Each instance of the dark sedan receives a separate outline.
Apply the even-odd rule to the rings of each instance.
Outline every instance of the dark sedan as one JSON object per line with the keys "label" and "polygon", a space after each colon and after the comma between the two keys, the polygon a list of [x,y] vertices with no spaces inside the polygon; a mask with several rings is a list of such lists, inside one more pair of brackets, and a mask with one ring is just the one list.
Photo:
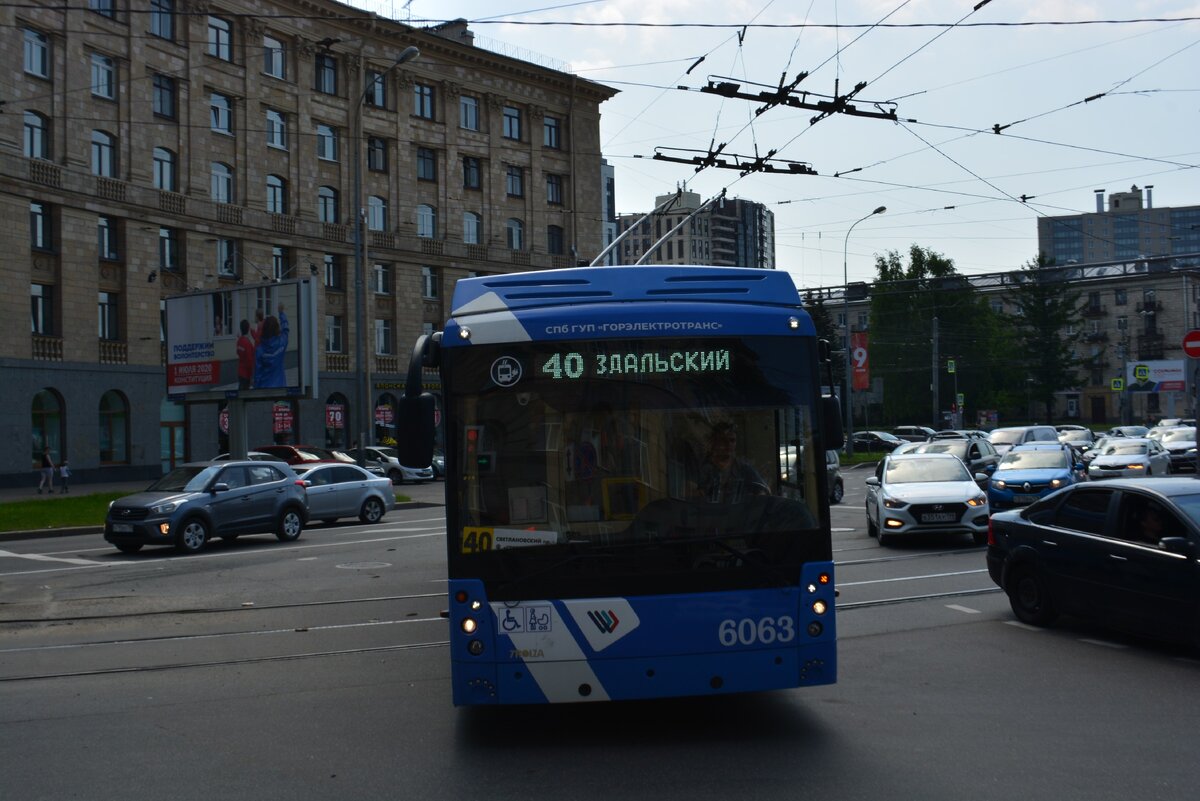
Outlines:
{"label": "dark sedan", "polygon": [[854,452],[890,452],[905,442],[891,433],[879,431],[861,431],[854,434],[852,440]]}
{"label": "dark sedan", "polygon": [[1007,593],[1014,613],[1023,622],[1041,626],[1049,625],[1061,614],[1092,619],[1135,634],[1200,643],[1200,482],[1192,478],[1162,478],[1152,482],[1127,479],[1077,484],[1050,495],[1023,510],[999,512],[992,516],[987,561],[990,578]]}

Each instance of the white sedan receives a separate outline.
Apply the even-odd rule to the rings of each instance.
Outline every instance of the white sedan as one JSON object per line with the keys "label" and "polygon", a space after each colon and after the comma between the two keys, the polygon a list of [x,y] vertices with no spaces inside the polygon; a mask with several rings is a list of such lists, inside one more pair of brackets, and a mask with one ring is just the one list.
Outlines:
{"label": "white sedan", "polygon": [[1158,440],[1141,437],[1117,437],[1106,441],[1103,447],[1091,461],[1088,467],[1088,478],[1095,479],[1125,477],[1163,476],[1170,474],[1170,455]]}
{"label": "white sedan", "polygon": [[866,515],[869,535],[877,538],[882,546],[897,536],[918,533],[970,534],[977,545],[986,542],[989,513],[988,499],[978,483],[987,479],[986,473],[972,476],[959,458],[949,453],[922,453],[914,454],[890,455],[880,462],[874,475],[867,479]]}

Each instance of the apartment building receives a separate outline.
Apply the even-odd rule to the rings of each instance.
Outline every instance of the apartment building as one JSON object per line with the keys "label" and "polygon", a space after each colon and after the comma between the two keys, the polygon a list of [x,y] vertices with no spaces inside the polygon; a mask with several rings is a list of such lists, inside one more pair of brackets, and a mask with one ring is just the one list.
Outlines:
{"label": "apartment building", "polygon": [[[0,436],[17,446],[0,451],[0,486],[29,482],[32,459],[46,445],[82,479],[153,477],[181,460],[210,458],[228,447],[221,404],[178,404],[164,395],[163,299],[174,294],[306,277],[320,283],[317,318],[325,323],[317,399],[249,405],[250,445],[271,441],[350,445],[350,431],[369,430],[374,441],[386,441],[415,337],[441,327],[453,283],[466,275],[564,267],[601,249],[604,188],[599,155],[599,105],[616,92],[595,82],[478,48],[465,21],[419,30],[327,0],[226,2],[95,0],[70,6],[40,2],[0,8],[8,68],[0,79],[0,254],[0,365],[5,403],[0,404]],[[368,369],[371,401],[356,404],[356,376]],[[361,273],[355,255],[357,213],[366,227]],[[368,345],[362,361],[353,345],[360,330]],[[365,292],[366,319],[357,314],[356,291]],[[419,57],[396,63],[407,47],[419,48]],[[374,408],[374,421],[354,419],[363,407]]]}
{"label": "apartment building", "polygon": [[1047,259],[1058,265],[1098,263],[1156,257],[1200,255],[1200,206],[1154,208],[1152,185],[1141,188],[1135,185],[1128,192],[1109,193],[1106,200],[1105,190],[1095,190],[1095,213],[1038,218],[1038,250]]}
{"label": "apartment building", "polygon": [[[700,195],[686,190],[679,192],[679,199],[662,213],[643,220],[644,213],[618,215],[618,226],[622,234],[637,224],[638,229],[622,242],[618,250],[619,264],[635,264],[650,250],[643,264],[690,264],[751,267],[775,269],[774,213],[761,204],[740,198],[722,199],[705,205]],[[675,195],[662,195],[655,198],[655,209],[661,206]],[[663,237],[681,224],[680,228],[660,243]]]}

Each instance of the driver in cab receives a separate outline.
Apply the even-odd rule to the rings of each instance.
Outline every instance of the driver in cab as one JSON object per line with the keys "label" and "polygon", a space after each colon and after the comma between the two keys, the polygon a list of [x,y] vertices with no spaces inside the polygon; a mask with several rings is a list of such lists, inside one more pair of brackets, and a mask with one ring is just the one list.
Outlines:
{"label": "driver in cab", "polygon": [[711,503],[736,503],[747,499],[752,496],[771,494],[767,483],[750,463],[736,456],[738,437],[737,430],[731,422],[719,422],[710,429],[705,458],[699,472],[694,495],[699,499]]}

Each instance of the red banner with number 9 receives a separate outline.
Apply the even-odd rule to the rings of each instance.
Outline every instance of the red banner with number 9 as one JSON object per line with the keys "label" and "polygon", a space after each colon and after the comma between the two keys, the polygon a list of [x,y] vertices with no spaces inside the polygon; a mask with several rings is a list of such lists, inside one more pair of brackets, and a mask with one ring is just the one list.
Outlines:
{"label": "red banner with number 9", "polygon": [[851,354],[852,388],[857,391],[864,391],[870,388],[868,342],[868,334],[864,332],[854,332],[851,336]]}

